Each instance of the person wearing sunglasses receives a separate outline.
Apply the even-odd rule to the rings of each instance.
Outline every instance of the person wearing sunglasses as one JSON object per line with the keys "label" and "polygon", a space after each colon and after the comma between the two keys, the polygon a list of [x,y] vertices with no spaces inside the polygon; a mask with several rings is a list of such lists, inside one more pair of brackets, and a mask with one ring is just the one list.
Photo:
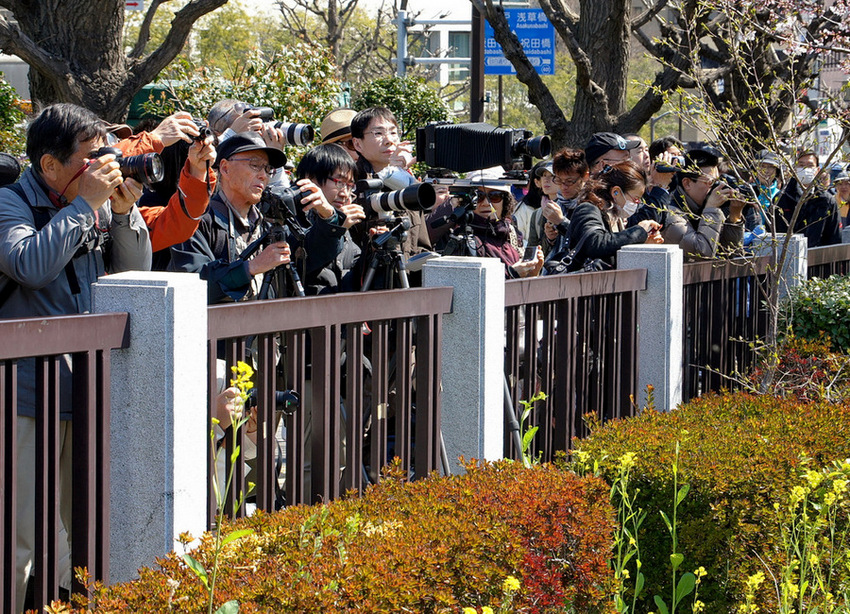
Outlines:
{"label": "person wearing sunglasses", "polygon": [[499,180],[502,173],[499,167],[482,171],[469,173],[466,178],[470,180],[474,205],[471,227],[475,243],[477,256],[499,258],[505,265],[506,279],[535,276],[539,275],[543,265],[543,257],[542,250],[538,248],[533,259],[527,260],[522,259],[522,239],[513,222],[511,215],[516,203],[510,189],[510,185]]}
{"label": "person wearing sunglasses", "polygon": [[[659,234],[660,224],[652,220],[643,220],[637,226],[627,227],[626,219],[635,212],[642,199],[647,181],[646,172],[630,160],[607,167],[588,180],[578,196],[581,204],[576,207],[569,228],[569,246],[579,248],[567,271],[579,271],[588,260],[599,259],[613,267],[618,249],[626,245],[664,242]],[[559,259],[566,255],[559,251],[552,254],[549,258]]]}

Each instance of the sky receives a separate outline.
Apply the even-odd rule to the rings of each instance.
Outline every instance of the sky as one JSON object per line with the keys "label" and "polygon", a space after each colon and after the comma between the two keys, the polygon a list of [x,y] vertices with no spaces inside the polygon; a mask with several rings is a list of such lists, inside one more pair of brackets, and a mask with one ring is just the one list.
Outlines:
{"label": "sky", "polygon": [[[437,17],[443,12],[451,12],[451,19],[469,19],[471,12],[471,4],[465,0],[408,0],[411,11],[421,11],[420,18],[425,19],[433,19]],[[255,6],[259,11],[272,12],[277,12],[277,0],[250,0],[244,3],[245,6]],[[372,10],[379,6],[381,0],[361,0],[362,5]]]}

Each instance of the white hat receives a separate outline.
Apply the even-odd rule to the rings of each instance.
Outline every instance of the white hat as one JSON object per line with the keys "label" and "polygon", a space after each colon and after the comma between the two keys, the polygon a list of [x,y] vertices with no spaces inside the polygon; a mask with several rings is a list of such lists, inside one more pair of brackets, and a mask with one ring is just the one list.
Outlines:
{"label": "white hat", "polygon": [[504,171],[501,166],[496,166],[490,168],[472,171],[467,174],[465,179],[469,182],[472,187],[483,187],[510,193],[511,189],[510,184],[505,182]]}

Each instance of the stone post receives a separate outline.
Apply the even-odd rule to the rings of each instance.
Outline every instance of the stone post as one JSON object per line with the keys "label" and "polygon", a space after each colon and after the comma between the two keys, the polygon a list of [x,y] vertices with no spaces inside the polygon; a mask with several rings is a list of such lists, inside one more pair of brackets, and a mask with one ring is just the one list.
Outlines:
{"label": "stone post", "polygon": [[110,494],[110,524],[109,583],[136,579],[138,567],[155,565],[155,559],[178,547],[175,540],[180,533],[187,531],[197,538],[206,529],[207,473],[207,441],[210,427],[207,423],[207,284],[194,274],[148,272],[128,272],[100,278],[93,288],[93,310],[98,313],[130,312],[130,348],[112,352]]}
{"label": "stone post", "polygon": [[504,431],[504,283],[504,266],[498,259],[486,258],[442,257],[428,262],[423,268],[423,285],[427,287],[453,286],[454,290],[453,311],[443,318],[442,345],[442,434],[453,473],[461,471],[458,457],[494,460],[503,457]]}
{"label": "stone post", "polygon": [[683,366],[683,251],[676,245],[636,245],[620,248],[617,257],[618,269],[647,268],[646,290],[639,293],[638,328],[639,362],[637,400],[639,406],[645,405],[647,385],[653,386],[656,410],[667,411],[674,409],[682,400]]}

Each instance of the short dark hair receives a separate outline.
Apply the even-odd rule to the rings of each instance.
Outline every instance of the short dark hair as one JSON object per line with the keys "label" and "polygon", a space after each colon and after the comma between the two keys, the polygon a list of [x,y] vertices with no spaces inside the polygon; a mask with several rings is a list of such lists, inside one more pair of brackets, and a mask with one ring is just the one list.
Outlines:
{"label": "short dark hair", "polygon": [[41,172],[40,161],[45,154],[50,154],[62,164],[66,164],[77,149],[79,143],[98,137],[105,138],[106,132],[106,123],[90,111],[72,103],[61,103],[46,107],[28,127],[26,152],[35,170]]}
{"label": "short dark hair", "polygon": [[670,148],[674,146],[683,151],[684,146],[682,142],[672,135],[669,135],[652,141],[648,147],[648,152],[651,160],[653,161]]}
{"label": "short dark hair", "polygon": [[366,130],[373,119],[380,118],[392,122],[398,127],[398,122],[392,111],[388,108],[384,107],[370,107],[359,112],[352,118],[351,125],[351,134],[353,138],[363,138]]}
{"label": "short dark hair", "polygon": [[578,197],[578,202],[590,202],[603,211],[611,206],[610,188],[617,186],[621,188],[625,193],[640,185],[647,186],[647,177],[645,171],[630,159],[612,166],[606,166],[585,183],[584,187]]}
{"label": "short dark hair", "polygon": [[343,147],[336,143],[329,143],[316,146],[309,150],[300,161],[296,169],[296,174],[299,179],[308,178],[319,186],[338,172],[355,177],[355,164],[351,157]]}
{"label": "short dark hair", "polygon": [[553,170],[554,174],[570,172],[575,172],[582,176],[586,175],[589,171],[589,169],[584,150],[565,148],[557,152],[553,159]]}
{"label": "short dark hair", "polygon": [[799,162],[800,159],[807,156],[811,156],[814,157],[817,165],[820,166],[820,162],[819,155],[813,149],[807,149],[800,152],[797,156],[795,162]]}

